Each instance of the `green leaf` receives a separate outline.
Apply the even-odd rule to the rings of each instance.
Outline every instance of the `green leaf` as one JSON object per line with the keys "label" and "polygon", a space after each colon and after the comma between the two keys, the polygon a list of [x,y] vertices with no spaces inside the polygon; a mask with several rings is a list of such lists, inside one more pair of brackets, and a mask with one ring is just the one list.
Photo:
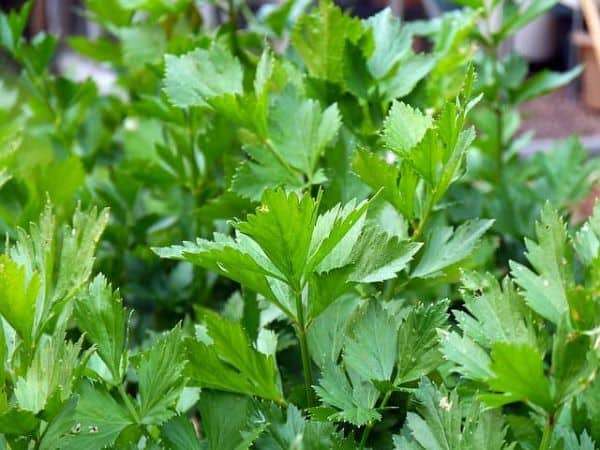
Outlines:
{"label": "green leaf", "polygon": [[199,406],[203,427],[203,432],[206,437],[208,450],[246,450],[251,446],[258,433],[265,427],[264,423],[254,427],[250,420],[255,410],[254,402],[250,398],[228,393],[219,392],[203,391],[200,399]]}
{"label": "green leaf", "polygon": [[339,410],[327,418],[330,420],[337,421],[348,422],[356,426],[361,426],[380,419],[382,415],[374,408],[380,392],[368,381],[355,377],[352,385],[343,370],[340,366],[333,365],[329,365],[323,368],[321,379],[319,381],[319,385],[314,388],[316,392],[323,404],[331,406]]}
{"label": "green leaf", "polygon": [[418,264],[412,271],[411,276],[417,278],[428,278],[438,276],[445,269],[467,258],[473,250],[479,239],[493,224],[493,220],[471,220],[462,224],[455,230],[450,227],[441,225],[439,222],[433,224],[429,231],[426,234],[426,244],[421,258]]}
{"label": "green leaf", "polygon": [[247,145],[244,150],[253,159],[239,166],[234,176],[232,186],[233,191],[252,200],[258,200],[266,189],[282,186],[288,189],[299,189],[308,184],[318,184],[324,181],[316,165],[326,149],[335,138],[341,125],[340,114],[336,103],[322,110],[317,101],[304,98],[290,86],[274,98],[269,109],[267,131],[268,137],[259,138],[258,142]]}
{"label": "green leaf", "polygon": [[308,99],[302,99],[294,90],[286,89],[283,94],[276,98],[269,114],[269,136],[276,151],[293,167],[310,176],[314,174],[318,158],[322,155],[324,149],[336,136],[341,125],[341,119],[337,104],[333,104],[322,111],[317,101]]}
{"label": "green leaf", "polygon": [[546,204],[542,211],[540,222],[536,224],[537,243],[526,238],[525,242],[527,247],[527,258],[537,273],[519,263],[511,262],[511,272],[516,282],[525,292],[525,300],[530,307],[543,317],[557,324],[564,313],[568,311],[567,290],[572,283],[571,274],[570,256],[567,245],[567,234],[564,223],[558,214],[550,205]]}
{"label": "green leaf", "polygon": [[373,37],[374,45],[374,49],[368,60],[369,71],[377,79],[383,78],[391,72],[407,55],[411,53],[412,45],[412,34],[409,28],[405,27],[401,27],[400,19],[392,13],[389,7],[369,18],[366,22],[367,27],[371,30]]}
{"label": "green leaf", "polygon": [[398,331],[398,345],[397,349],[396,374],[394,380],[394,385],[398,386],[421,378],[437,368],[443,361],[439,348],[439,340],[438,331],[444,330],[448,327],[447,301],[439,301],[433,304],[418,304],[410,309],[408,314],[401,324]]}
{"label": "green leaf", "polygon": [[39,341],[30,366],[27,370],[26,375],[17,379],[15,383],[14,392],[17,403],[21,409],[33,412],[35,414],[43,410],[51,398],[56,395],[62,402],[69,398],[74,380],[77,367],[79,363],[79,355],[81,348],[81,341],[74,343],[64,340],[64,333],[58,333],[54,336],[43,335]]}
{"label": "green leaf", "polygon": [[408,220],[412,219],[415,215],[415,198],[419,179],[416,173],[408,163],[402,162],[398,165],[393,163],[389,163],[375,154],[364,150],[358,150],[353,161],[352,168],[362,181],[372,188],[376,192],[381,192],[382,197],[387,201]]}
{"label": "green leaf", "polygon": [[75,413],[78,400],[77,396],[72,396],[64,405],[60,411],[49,423],[43,434],[39,444],[39,450],[54,450],[60,447],[61,437],[71,431],[75,425]]}
{"label": "green leaf", "polygon": [[[161,431],[167,450],[202,450],[202,446],[199,441],[194,428],[190,420],[184,415],[180,415],[173,418],[163,425]],[[230,411],[237,411],[236,407]]]}
{"label": "green leaf", "polygon": [[97,352],[110,371],[114,384],[120,384],[127,368],[127,358],[128,318],[118,291],[113,291],[103,275],[98,275],[91,283],[86,293],[81,295],[75,306],[75,316],[79,327],[97,347]]}
{"label": "green leaf", "polygon": [[355,153],[354,159],[352,163],[352,169],[360,178],[365,183],[375,191],[381,191],[382,197],[396,207],[399,211],[403,211],[402,196],[398,185],[400,174],[400,168],[394,164],[389,163],[385,160],[376,154],[363,149],[358,149]]}
{"label": "green leaf", "polygon": [[459,366],[458,370],[465,378],[476,380],[486,380],[493,376],[490,357],[483,348],[466,335],[461,336],[457,333],[453,332],[442,333],[442,350],[446,358]]}
{"label": "green leaf", "polygon": [[343,78],[345,47],[348,42],[354,42],[359,39],[363,31],[360,21],[346,15],[330,0],[320,0],[318,8],[313,13],[301,17],[294,28],[292,35],[292,43],[302,58],[311,76],[335,82],[341,82]]}
{"label": "green leaf", "polygon": [[121,61],[121,54],[120,49],[114,45],[114,42],[107,37],[99,37],[93,40],[88,39],[82,36],[71,36],[67,39],[70,48],[82,55],[99,62],[117,64]]}
{"label": "green leaf", "polygon": [[182,108],[206,105],[212,98],[222,96],[226,94],[243,94],[243,72],[239,61],[220,45],[215,44],[208,50],[199,48],[180,56],[170,55],[165,56],[164,90],[173,105]]}
{"label": "green leaf", "polygon": [[32,339],[34,317],[36,300],[40,286],[40,281],[38,275],[34,273],[28,275],[25,267],[20,266],[6,255],[0,255],[0,313],[5,320],[12,326],[21,338],[27,342]]}
{"label": "green leaf", "polygon": [[332,423],[305,419],[300,411],[294,405],[290,404],[287,409],[285,414],[278,408],[273,405],[265,405],[260,409],[261,419],[267,421],[268,425],[263,434],[259,437],[256,447],[261,449],[276,450],[287,450],[298,447],[307,450],[328,450],[332,449],[349,450],[353,448],[344,441],[340,433],[338,433]]}
{"label": "green leaf", "polygon": [[26,273],[35,274],[39,277],[40,293],[36,300],[33,335],[39,335],[47,323],[54,321],[54,327],[65,326],[71,309],[66,307],[78,294],[91,275],[96,247],[109,218],[108,209],[99,213],[93,208],[88,214],[77,209],[74,214],[71,226],[64,226],[58,231],[50,205],[47,205],[38,224],[31,225],[29,234],[22,230],[18,230],[17,243],[8,249],[7,254],[15,262],[25,268]]}
{"label": "green leaf", "polygon": [[344,362],[347,368],[354,371],[364,379],[376,381],[385,381],[390,380],[396,361],[397,347],[397,326],[394,320],[381,306],[378,302],[370,301],[366,307],[360,310],[352,325],[350,335],[344,347]]}
{"label": "green leaf", "polygon": [[160,424],[167,420],[175,414],[175,407],[185,383],[183,372],[185,367],[183,335],[181,329],[177,327],[158,338],[149,349],[136,356],[139,391],[139,413],[143,424]]}
{"label": "green leaf", "polygon": [[589,435],[586,430],[583,431],[579,437],[578,437],[576,433],[570,430],[566,430],[561,433],[561,436],[564,450],[595,450],[597,447],[592,439]]}
{"label": "green leaf", "polygon": [[595,378],[595,373],[597,369],[598,361],[593,349],[593,342],[589,335],[573,333],[565,318],[559,324],[554,339],[552,351],[552,372],[554,396],[561,403],[566,403],[573,397],[586,389],[590,379]]}
{"label": "green leaf", "polygon": [[559,88],[567,84],[580,75],[583,67],[579,66],[566,72],[562,73],[553,72],[545,70],[537,73],[526,80],[512,95],[513,102],[517,103],[521,103],[546,94]]}
{"label": "green leaf", "polygon": [[597,259],[600,254],[600,203],[597,203],[594,207],[593,212],[591,216],[576,233],[574,241],[574,247],[578,255],[586,265],[590,265]]}
{"label": "green leaf", "polygon": [[394,74],[384,79],[379,82],[379,89],[384,100],[390,101],[407,96],[414,90],[418,83],[425,79],[428,74],[433,70],[438,60],[436,55],[428,54],[413,54],[411,52],[410,56],[405,57],[399,64]]}
{"label": "green leaf", "polygon": [[231,190],[243,198],[258,202],[262,197],[265,191],[271,188],[285,187],[290,190],[299,190],[303,188],[305,184],[299,173],[290,168],[282,158],[275,154],[276,150],[261,146],[253,147],[247,146],[243,148],[252,159],[244,162],[238,166],[232,180]]}
{"label": "green leaf", "polygon": [[338,359],[346,338],[347,328],[350,322],[354,312],[358,306],[359,302],[358,298],[350,295],[342,297],[331,305],[311,323],[308,333],[308,342],[311,356],[317,365],[320,367],[336,363]]}
{"label": "green leaf", "polygon": [[500,42],[513,34],[557,4],[557,0],[536,0],[531,2],[522,2],[511,4],[507,7],[504,8],[505,14],[501,28],[494,36],[498,43]]}
{"label": "green leaf", "polygon": [[343,267],[352,261],[352,253],[354,246],[362,231],[369,205],[368,200],[358,203],[353,199],[344,205],[338,204],[318,217],[313,230],[310,247],[310,256],[307,271],[315,270],[320,273]]}
{"label": "green leaf", "polygon": [[369,227],[364,231],[353,250],[354,270],[350,276],[350,280],[362,283],[370,283],[383,281],[395,278],[397,273],[405,269],[414,256],[421,247],[421,243],[402,241],[397,237],[388,235],[388,234],[373,227]]}
{"label": "green leaf", "polygon": [[194,339],[188,342],[189,371],[192,384],[207,388],[248,395],[257,396],[279,402],[283,401],[277,368],[273,356],[263,354],[254,348],[240,324],[226,319],[214,312],[203,310],[202,314],[209,339],[204,342]]}
{"label": "green leaf", "polygon": [[554,406],[549,382],[544,373],[543,361],[542,356],[536,348],[523,344],[499,342],[493,345],[491,354],[492,362],[491,369],[495,375],[488,382],[491,389],[501,392],[501,394],[485,394],[481,396],[486,402],[495,405],[500,405],[517,401],[525,401],[536,405],[548,411],[552,411]]}
{"label": "green leaf", "polygon": [[404,156],[422,140],[426,132],[432,125],[432,119],[416,109],[402,102],[394,101],[385,120],[382,137],[387,148]]}
{"label": "green leaf", "polygon": [[489,350],[494,342],[511,342],[537,345],[537,341],[531,318],[527,311],[522,298],[516,291],[514,285],[509,279],[505,279],[502,285],[490,274],[482,274],[475,272],[468,272],[461,275],[464,288],[462,292],[468,314],[461,311],[456,311],[455,316],[464,334]]}
{"label": "green leaf", "polygon": [[197,243],[185,242],[181,245],[153,249],[160,257],[185,260],[213,271],[236,281],[248,288],[263,295],[270,300],[276,299],[266,277],[282,277],[276,267],[271,263],[263,252],[255,248],[256,244],[247,238],[240,236],[235,240],[220,234],[215,234],[215,241],[213,242],[198,238]]}
{"label": "green leaf", "polygon": [[25,29],[33,3],[30,1],[26,1],[18,11],[15,9],[8,14],[0,13],[0,45],[5,48],[14,55],[18,49],[24,29]]}
{"label": "green leaf", "polygon": [[239,222],[235,224],[236,228],[253,239],[261,248],[273,264],[283,273],[290,284],[294,285],[299,283],[303,271],[306,264],[313,230],[317,216],[317,204],[309,195],[301,198],[294,194],[287,194],[282,190],[265,192],[261,206],[257,209],[255,214],[248,215],[245,222]]}
{"label": "green leaf", "polygon": [[135,423],[126,408],[113,399],[110,394],[100,387],[85,382],[81,388],[79,400],[75,412],[75,426],[73,432],[65,435],[61,440],[60,448],[64,450],[78,450],[83,448],[93,450],[100,450],[112,445],[124,429]]}
{"label": "green leaf", "polygon": [[39,421],[33,412],[13,407],[3,410],[0,414],[0,433],[10,436],[13,435],[20,436],[18,435],[28,434],[36,430],[39,426]]}
{"label": "green leaf", "polygon": [[464,287],[462,292],[467,312],[455,311],[455,317],[462,332],[462,337],[457,333],[444,333],[442,347],[445,357],[459,366],[458,371],[465,377],[476,380],[486,380],[494,376],[488,351],[497,343],[507,343],[520,344],[536,347],[538,343],[531,315],[526,308],[522,298],[516,291],[510,280],[506,279],[502,287],[492,275],[467,272],[462,277]]}
{"label": "green leaf", "polygon": [[122,62],[135,69],[142,69],[147,64],[160,63],[167,46],[167,40],[163,28],[157,25],[142,24],[137,26],[118,29],[118,35],[120,38],[122,49]]}
{"label": "green leaf", "polygon": [[396,436],[394,440],[396,449],[433,450],[475,450],[479,449],[494,450],[513,449],[514,445],[505,444],[506,429],[500,414],[491,410],[484,411],[476,401],[471,406],[461,402],[456,390],[448,394],[444,389],[437,389],[428,379],[423,378],[415,395],[419,403],[419,414],[408,412],[406,426],[411,438]]}

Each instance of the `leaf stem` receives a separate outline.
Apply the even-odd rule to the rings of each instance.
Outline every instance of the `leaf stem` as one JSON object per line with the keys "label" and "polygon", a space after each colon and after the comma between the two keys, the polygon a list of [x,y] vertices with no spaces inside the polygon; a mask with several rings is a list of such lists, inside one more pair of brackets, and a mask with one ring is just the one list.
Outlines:
{"label": "leaf stem", "polygon": [[312,389],[313,382],[312,371],[307,339],[306,332],[306,324],[304,318],[304,314],[302,302],[301,291],[297,289],[295,290],[297,317],[297,324],[296,328],[301,354],[305,391],[307,402],[307,406],[310,407],[314,405]]}
{"label": "leaf stem", "polygon": [[550,415],[544,427],[543,433],[540,445],[538,450],[550,450],[552,434],[553,434],[554,423],[554,419],[552,415]]}
{"label": "leaf stem", "polygon": [[[364,450],[367,440],[372,430],[374,424],[372,422],[367,425],[363,431],[360,442],[359,447],[360,450]],[[382,409],[386,407],[388,403],[392,393],[389,389],[384,396],[380,404],[379,409]]]}
{"label": "leaf stem", "polygon": [[418,225],[411,238],[413,242],[416,242],[421,236],[430,217],[431,213],[433,209],[433,201],[429,200],[427,202],[426,208],[422,217]]}
{"label": "leaf stem", "polygon": [[133,419],[138,423],[140,422],[140,418],[134,406],[131,402],[131,400],[127,393],[125,391],[122,384],[118,384],[118,391],[126,406]]}
{"label": "leaf stem", "polygon": [[298,331],[298,337],[300,345],[301,354],[304,380],[305,384],[305,390],[307,401],[308,408],[314,405],[313,397],[312,384],[313,384],[312,377],[312,371],[310,358],[308,349],[308,345],[306,335],[306,331],[299,328]]}

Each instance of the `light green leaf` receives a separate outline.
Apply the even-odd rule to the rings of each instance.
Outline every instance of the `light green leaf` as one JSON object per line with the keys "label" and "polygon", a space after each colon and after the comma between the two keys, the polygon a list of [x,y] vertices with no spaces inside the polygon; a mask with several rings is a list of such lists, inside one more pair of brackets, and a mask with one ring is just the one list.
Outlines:
{"label": "light green leaf", "polygon": [[497,411],[483,410],[477,402],[470,404],[461,401],[456,391],[448,393],[442,388],[438,389],[427,379],[423,379],[415,395],[419,403],[419,414],[409,412],[407,416],[406,427],[410,433],[410,437],[394,437],[395,449],[410,450],[477,450],[485,448],[487,450],[504,450],[513,449],[515,444],[509,445],[505,443],[506,431],[501,415]]}
{"label": "light green leaf", "polygon": [[537,0],[530,2],[519,2],[514,4],[510,4],[504,8],[505,18],[504,16],[502,26],[495,37],[500,42],[513,34],[557,4],[557,0]]}
{"label": "light green leaf", "polygon": [[337,362],[345,340],[348,326],[351,320],[353,314],[359,303],[359,299],[350,295],[342,297],[331,305],[313,321],[308,331],[308,342],[311,356],[317,365],[321,367]]}
{"label": "light green leaf", "polygon": [[302,58],[311,76],[335,82],[341,82],[343,78],[345,48],[347,41],[354,42],[359,39],[363,31],[360,21],[344,14],[331,0],[321,0],[317,9],[309,15],[302,16],[298,21],[292,33],[292,43]]}
{"label": "light green leaf", "polygon": [[[74,214],[71,226],[65,226],[58,230],[50,205],[46,206],[38,224],[31,225],[29,234],[22,230],[18,230],[18,238],[16,244],[8,249],[7,253],[14,262],[24,267],[27,274],[38,274],[41,295],[37,295],[33,328],[34,335],[38,335],[47,323],[54,321],[54,327],[65,326],[68,320],[70,301],[74,299],[91,275],[96,247],[109,218],[108,209],[98,213],[94,208],[87,214],[77,209]],[[61,316],[64,310],[65,315]]]}
{"label": "light green leaf", "polygon": [[336,136],[341,125],[341,118],[338,108],[335,103],[322,111],[318,102],[314,100],[301,98],[295,90],[287,89],[275,99],[269,113],[269,136],[275,151],[291,166],[310,176],[314,175],[316,168],[316,163],[326,147]]}
{"label": "light green leaf", "polygon": [[119,29],[117,33],[120,39],[122,50],[122,62],[128,66],[137,69],[141,69],[147,64],[159,63],[166,49],[167,45],[165,33],[163,28],[157,25],[144,24],[132,27]]}
{"label": "light green leaf", "polygon": [[158,338],[149,349],[136,356],[139,391],[139,413],[143,424],[160,424],[167,420],[175,414],[175,407],[184,385],[183,371],[185,367],[183,335],[181,329],[177,327]]}
{"label": "light green leaf", "polygon": [[404,156],[422,140],[426,132],[432,125],[432,119],[416,109],[402,102],[395,101],[392,106],[385,120],[384,125],[382,138],[387,148]]}
{"label": "light green leaf", "polygon": [[393,14],[390,8],[386,8],[366,21],[366,25],[372,32],[374,44],[374,50],[368,60],[369,71],[377,79],[383,78],[390,73],[390,71],[412,52],[412,34],[407,27],[401,27],[401,22],[399,18]]}
{"label": "light green leaf", "polygon": [[242,84],[243,78],[242,68],[238,60],[220,45],[214,45],[208,50],[199,48],[180,56],[170,55],[165,55],[165,66],[164,89],[172,104],[181,108],[206,105],[212,98],[222,96],[226,94],[243,94],[243,88]]}
{"label": "light green leaf", "polygon": [[240,236],[235,240],[223,235],[215,234],[215,241],[213,242],[198,238],[197,243],[185,242],[181,245],[153,249],[160,257],[185,260],[223,275],[240,283],[244,286],[272,300],[275,298],[266,276],[277,277],[282,276],[259,248],[260,253],[256,255],[256,249],[250,248],[251,241]]}
{"label": "light green leaf", "polygon": [[542,211],[540,222],[536,224],[537,243],[526,238],[527,257],[537,274],[530,269],[516,262],[511,262],[511,272],[516,282],[525,292],[525,300],[530,307],[543,317],[557,324],[564,313],[568,311],[567,290],[572,283],[572,276],[569,251],[567,245],[567,234],[564,223],[558,214],[550,205],[546,204]]}
{"label": "light green leaf", "polygon": [[592,216],[585,222],[577,232],[573,243],[578,255],[586,265],[590,265],[597,259],[600,254],[600,203],[597,203],[594,208]]}
{"label": "light green leaf", "polygon": [[381,306],[378,302],[370,301],[364,309],[360,310],[351,327],[350,335],[344,347],[344,362],[347,368],[355,372],[366,380],[383,381],[390,380],[396,360],[398,341],[398,328],[394,319]]}
{"label": "light green leaf", "polygon": [[64,333],[58,333],[54,336],[44,335],[40,338],[32,361],[25,376],[17,379],[14,388],[14,395],[20,408],[35,413],[42,411],[52,396],[57,395],[61,402],[69,398],[74,380],[75,374],[79,361],[79,355],[81,348],[81,341],[74,343],[64,340]]}
{"label": "light green leaf", "polygon": [[432,304],[418,304],[412,307],[400,326],[398,332],[398,345],[397,349],[396,374],[394,380],[396,386],[417,380],[434,370],[443,362],[442,356],[439,350],[439,340],[438,332],[446,329],[448,325],[448,301],[438,301]]}
{"label": "light green leaf", "polygon": [[422,243],[403,241],[382,231],[378,230],[374,227],[370,227],[364,231],[353,250],[354,270],[350,276],[350,280],[362,283],[373,283],[395,278],[397,273],[405,269],[414,256],[421,247]]}
{"label": "light green leaf", "polygon": [[374,385],[357,377],[352,385],[341,367],[334,365],[330,365],[323,368],[322,375],[318,386],[315,386],[315,390],[324,405],[328,405],[335,408],[339,411],[329,416],[329,420],[337,421],[348,422],[356,426],[361,426],[380,419],[382,415],[374,408],[379,395],[379,393]]}
{"label": "light green leaf", "polygon": [[107,392],[102,387],[84,383],[81,388],[79,400],[75,412],[75,426],[73,432],[63,436],[60,446],[61,450],[79,450],[83,448],[91,450],[100,450],[112,445],[125,428],[135,423],[125,407],[120,404]]}
{"label": "light green leaf", "polygon": [[351,449],[352,447],[345,446],[341,435],[332,423],[323,421],[309,420],[303,417],[301,411],[290,403],[285,413],[272,404],[263,406],[260,410],[260,423],[267,420],[268,424],[263,434],[259,437],[256,447],[267,450],[287,450],[298,448],[309,450]]}
{"label": "light green leaf", "polygon": [[366,216],[369,202],[365,201],[356,204],[356,200],[352,199],[345,205],[338,204],[318,217],[314,227],[310,247],[310,257],[307,270],[315,270],[321,273],[342,267],[352,261],[352,250],[362,231]]}
{"label": "light green leaf", "polygon": [[445,357],[459,366],[458,371],[464,376],[469,379],[480,380],[486,380],[493,376],[491,368],[491,359],[483,348],[466,335],[461,336],[454,332],[446,332],[442,334],[441,346]]}
{"label": "light green leaf", "polygon": [[468,272],[461,275],[464,287],[462,292],[468,314],[461,311],[456,311],[455,316],[464,334],[489,350],[494,342],[504,342],[527,343],[536,346],[536,335],[522,297],[516,292],[514,284],[507,278],[501,287],[499,282],[490,274],[482,274],[475,272]]}
{"label": "light green leaf", "polygon": [[190,340],[188,344],[189,370],[192,384],[207,388],[248,395],[257,396],[279,402],[283,401],[277,368],[273,356],[266,355],[256,350],[249,340],[240,323],[230,321],[211,311],[203,310],[203,316],[210,342],[202,342],[196,339]]}
{"label": "light green leaf", "polygon": [[98,275],[91,283],[86,293],[81,295],[75,306],[75,316],[79,327],[97,347],[97,352],[110,371],[115,384],[119,384],[122,380],[127,367],[127,351],[128,324],[127,315],[118,292],[113,290],[103,275]]}
{"label": "light green leaf", "polygon": [[25,267],[20,266],[6,255],[0,255],[0,313],[5,320],[12,326],[21,338],[27,342],[31,341],[33,330],[32,330],[35,314],[35,306],[38,293],[40,286],[40,281],[37,273],[31,273],[28,275]]}
{"label": "light green leaf", "polygon": [[255,214],[249,214],[244,222],[235,223],[236,228],[253,239],[261,248],[270,260],[285,276],[289,283],[293,285],[299,283],[303,271],[306,264],[313,230],[317,218],[316,203],[311,197],[307,196],[300,198],[295,194],[287,194],[282,190],[265,192],[262,205],[257,209]]}
{"label": "light green leaf", "polygon": [[300,174],[293,170],[279,157],[275,154],[275,149],[271,150],[266,147],[251,147],[247,146],[243,148],[252,159],[244,162],[238,166],[232,180],[231,190],[240,196],[255,201],[260,201],[265,191],[272,188],[284,187],[290,190],[300,190],[305,186],[305,182],[300,175]]}
{"label": "light green leaf", "polygon": [[426,278],[438,276],[444,269],[463,260],[469,256],[479,239],[493,224],[493,220],[471,220],[462,224],[455,230],[450,227],[435,223],[431,228],[426,235],[426,244],[421,258],[418,264],[412,272],[411,276],[418,278]]}
{"label": "light green leaf", "polygon": [[434,68],[437,62],[436,56],[429,54],[412,54],[400,62],[394,74],[384,79],[379,82],[379,88],[384,100],[389,101],[407,96],[412,92],[420,81],[424,79]]}
{"label": "light green leaf", "polygon": [[589,435],[585,429],[578,438],[577,434],[573,430],[561,430],[561,436],[564,447],[564,450],[593,450],[597,449],[597,447],[592,439]]}
{"label": "light green leaf", "polygon": [[542,356],[537,349],[525,344],[506,343],[500,342],[493,345],[491,354],[492,360],[492,369],[494,376],[488,382],[491,389],[498,391],[502,395],[486,394],[481,396],[484,401],[497,405],[518,401],[526,401],[545,409],[550,412],[554,406],[549,382],[544,373]]}

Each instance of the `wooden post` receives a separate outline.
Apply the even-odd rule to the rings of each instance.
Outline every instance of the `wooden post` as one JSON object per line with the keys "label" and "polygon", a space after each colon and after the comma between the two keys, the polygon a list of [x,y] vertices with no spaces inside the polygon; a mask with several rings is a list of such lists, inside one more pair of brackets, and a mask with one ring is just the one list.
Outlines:
{"label": "wooden post", "polygon": [[581,0],[581,6],[593,45],[595,52],[597,62],[600,66],[600,18],[597,6],[593,0]]}

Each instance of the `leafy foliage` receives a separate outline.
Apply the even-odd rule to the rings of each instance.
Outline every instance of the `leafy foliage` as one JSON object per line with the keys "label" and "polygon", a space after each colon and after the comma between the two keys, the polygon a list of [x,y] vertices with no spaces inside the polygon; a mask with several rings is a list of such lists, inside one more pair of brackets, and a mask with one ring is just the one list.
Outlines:
{"label": "leafy foliage", "polygon": [[[571,81],[580,72],[527,74],[527,64],[518,56],[497,51],[504,41],[555,3],[464,0],[468,7],[425,22],[401,23],[388,8],[367,19],[356,19],[330,1],[290,0],[252,12],[245,2],[193,2],[189,0],[86,0],[86,16],[103,30],[98,38],[71,37],[66,44],[107,72],[114,81],[79,81],[50,67],[58,42],[51,35],[23,36],[32,5],[0,16],[0,45],[9,68],[0,75],[0,226],[6,237],[0,258],[0,447],[12,449],[301,449],[590,450],[600,444],[599,330],[600,206],[581,227],[564,217],[571,204],[587,194],[598,168],[575,138],[557,144],[554,151],[524,160],[517,155],[528,138],[518,136],[518,105]],[[427,38],[431,48],[418,54],[412,46],[417,37]],[[498,28],[479,26],[500,9]],[[210,9],[228,23],[211,25]]]}

